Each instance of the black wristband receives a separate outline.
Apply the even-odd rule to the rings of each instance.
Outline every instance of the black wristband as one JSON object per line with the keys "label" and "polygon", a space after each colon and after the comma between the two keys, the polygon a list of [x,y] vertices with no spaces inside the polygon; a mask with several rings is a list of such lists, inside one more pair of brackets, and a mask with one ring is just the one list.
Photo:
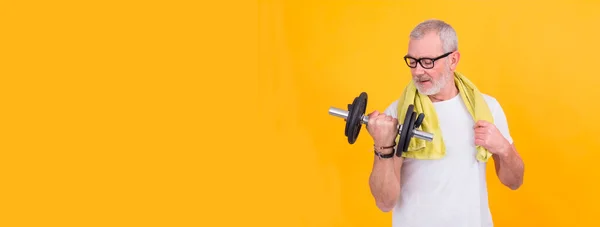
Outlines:
{"label": "black wristband", "polygon": [[395,152],[394,152],[387,154],[383,154],[379,152],[376,151],[378,150],[374,150],[375,155],[379,157],[380,158],[386,159],[391,158],[393,157]]}

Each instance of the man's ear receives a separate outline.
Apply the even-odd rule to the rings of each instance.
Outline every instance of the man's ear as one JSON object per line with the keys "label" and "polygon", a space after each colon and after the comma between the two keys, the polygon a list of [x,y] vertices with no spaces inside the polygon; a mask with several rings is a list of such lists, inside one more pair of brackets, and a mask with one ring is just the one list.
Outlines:
{"label": "man's ear", "polygon": [[458,50],[456,51],[450,55],[450,67],[453,72],[457,67],[458,63],[460,59],[460,53]]}

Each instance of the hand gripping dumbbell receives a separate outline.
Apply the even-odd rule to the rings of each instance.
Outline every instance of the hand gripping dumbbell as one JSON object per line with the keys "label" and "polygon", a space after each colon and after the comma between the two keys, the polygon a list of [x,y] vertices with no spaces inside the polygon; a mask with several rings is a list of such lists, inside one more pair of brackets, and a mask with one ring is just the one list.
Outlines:
{"label": "hand gripping dumbbell", "polygon": [[[362,92],[359,96],[355,98],[352,104],[348,104],[348,110],[345,110],[333,107],[329,107],[329,114],[338,117],[345,119],[346,123],[345,128],[345,136],[347,137],[350,144],[354,144],[357,138],[363,124],[368,124],[369,118],[365,115],[368,96],[366,92]],[[398,125],[398,132],[400,136],[399,142],[397,145],[397,151],[407,151],[409,143],[412,137],[428,141],[432,141],[434,135],[430,133],[415,129],[420,126],[425,116],[423,113],[417,115],[414,111],[414,106],[409,104],[403,123]],[[398,156],[402,152],[397,152]]]}

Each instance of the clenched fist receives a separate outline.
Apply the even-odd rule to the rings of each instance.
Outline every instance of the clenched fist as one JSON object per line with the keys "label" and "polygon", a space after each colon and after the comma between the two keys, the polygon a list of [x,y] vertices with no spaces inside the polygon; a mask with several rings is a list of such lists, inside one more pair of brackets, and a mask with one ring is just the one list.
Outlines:
{"label": "clenched fist", "polygon": [[[398,123],[397,119],[387,115],[374,111],[369,116],[369,121],[367,125],[367,129],[369,133],[372,137],[376,146],[385,146],[385,147],[393,145],[396,137],[398,133]],[[385,153],[390,153],[389,151]]]}
{"label": "clenched fist", "polygon": [[496,127],[495,125],[489,122],[482,120],[478,120],[474,126],[475,134],[475,145],[481,146],[485,148],[492,153],[498,155],[503,155],[508,149],[506,148],[510,145],[508,141]]}

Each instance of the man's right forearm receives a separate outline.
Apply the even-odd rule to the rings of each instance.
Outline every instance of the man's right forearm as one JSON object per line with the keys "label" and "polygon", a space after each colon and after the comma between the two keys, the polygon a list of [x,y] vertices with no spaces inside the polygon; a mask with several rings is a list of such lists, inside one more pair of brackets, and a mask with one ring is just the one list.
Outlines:
{"label": "man's right forearm", "polygon": [[400,193],[400,169],[402,164],[403,158],[399,158],[395,156],[392,158],[385,159],[375,156],[373,168],[369,180],[370,190],[376,202],[377,207],[382,211],[387,212],[393,209]]}

